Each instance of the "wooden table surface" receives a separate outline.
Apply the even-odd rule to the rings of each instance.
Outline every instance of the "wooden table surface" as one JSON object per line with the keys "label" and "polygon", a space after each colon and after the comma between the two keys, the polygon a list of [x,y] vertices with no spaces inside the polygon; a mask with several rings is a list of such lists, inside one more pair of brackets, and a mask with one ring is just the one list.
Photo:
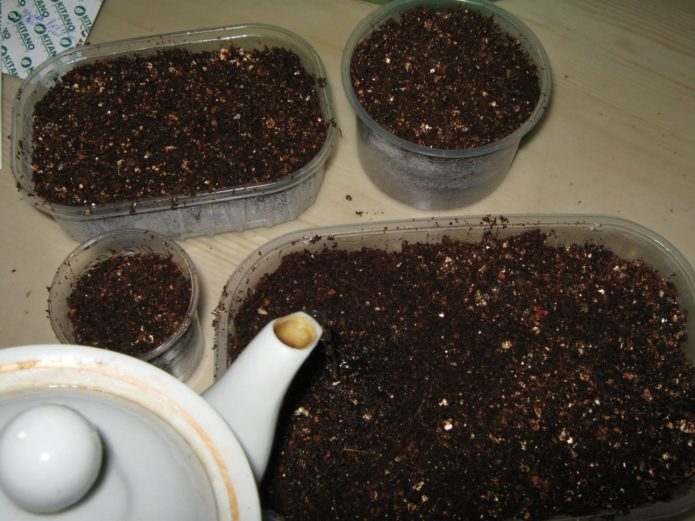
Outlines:
{"label": "wooden table surface", "polygon": [[[547,50],[552,66],[554,87],[551,104],[540,126],[524,140],[507,178],[491,195],[472,205],[445,212],[417,211],[383,195],[364,174],[355,152],[355,119],[345,97],[339,75],[342,47],[355,25],[376,6],[361,0],[150,0],[144,1],[106,0],[88,40],[93,43],[174,31],[253,22],[278,25],[300,34],[315,48],[325,64],[341,135],[328,163],[325,179],[315,204],[295,221],[272,227],[180,241],[197,266],[202,284],[202,298],[199,309],[208,348],[202,364],[188,384],[200,392],[212,381],[213,312],[225,282],[240,261],[265,242],[287,232],[324,225],[446,215],[467,215],[541,213],[580,213],[603,214],[634,220],[667,238],[695,265],[695,3],[691,0],[618,0],[501,0],[496,3],[519,17],[535,32]],[[9,165],[10,106],[21,81],[4,75],[2,100],[5,135],[0,186],[0,347],[57,342],[47,317],[47,289],[59,264],[78,245],[50,217],[39,212],[18,193]]]}

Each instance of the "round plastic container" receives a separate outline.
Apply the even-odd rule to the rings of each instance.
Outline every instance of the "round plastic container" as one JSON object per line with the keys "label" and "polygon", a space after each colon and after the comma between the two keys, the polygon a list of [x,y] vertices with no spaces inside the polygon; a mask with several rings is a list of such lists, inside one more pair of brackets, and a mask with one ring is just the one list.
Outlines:
{"label": "round plastic container", "polygon": [[[395,0],[375,10],[355,28],[344,49],[341,68],[344,89],[357,117],[358,155],[363,168],[372,181],[383,191],[395,199],[420,209],[446,209],[459,207],[479,200],[497,187],[509,170],[521,140],[540,120],[549,102],[551,90],[551,76],[549,60],[540,42],[527,26],[507,12],[483,0]],[[354,49],[373,29],[389,19],[398,18],[401,13],[421,6],[429,9],[453,7],[464,7],[494,18],[501,29],[519,41],[538,70],[540,93],[538,102],[528,120],[514,132],[495,142],[473,149],[437,149],[415,144],[398,137],[380,126],[361,106],[352,86],[350,66]]]}
{"label": "round plastic container", "polygon": [[196,369],[202,357],[204,345],[197,309],[199,289],[196,273],[190,257],[173,241],[153,232],[145,230],[127,229],[107,232],[83,243],[68,256],[58,269],[50,288],[48,312],[53,330],[61,343],[77,344],[71,322],[68,316],[69,308],[67,301],[75,285],[82,275],[99,261],[117,255],[125,255],[130,256],[144,253],[168,256],[181,268],[191,285],[191,296],[185,316],[177,330],[160,344],[138,357],[166,371],[182,381],[186,381]]}

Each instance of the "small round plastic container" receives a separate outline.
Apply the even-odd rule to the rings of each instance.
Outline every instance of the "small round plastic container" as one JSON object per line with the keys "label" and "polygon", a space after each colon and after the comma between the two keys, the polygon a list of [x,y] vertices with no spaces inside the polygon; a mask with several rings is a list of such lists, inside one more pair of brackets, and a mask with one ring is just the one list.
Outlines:
{"label": "small round plastic container", "polygon": [[155,254],[170,257],[181,268],[191,285],[191,296],[185,316],[177,330],[160,344],[144,354],[140,358],[166,371],[182,381],[186,381],[193,373],[201,360],[204,347],[203,336],[198,317],[197,306],[199,294],[198,280],[192,261],[182,248],[173,241],[151,231],[132,229],[109,231],[78,246],[66,259],[57,271],[49,291],[49,316],[53,330],[61,343],[77,344],[71,322],[68,316],[69,308],[67,301],[80,277],[98,262],[116,255],[132,256],[139,254]]}
{"label": "small round plastic container", "polygon": [[[502,181],[509,170],[521,140],[539,121],[548,105],[551,91],[551,78],[550,63],[541,43],[526,25],[502,9],[484,0],[395,0],[374,11],[355,28],[344,49],[341,68],[343,87],[357,117],[357,141],[358,155],[363,168],[372,181],[384,192],[397,200],[417,208],[439,210],[459,207],[475,202],[494,190]],[[436,149],[415,144],[398,137],[380,126],[362,107],[353,89],[350,71],[350,66],[354,49],[373,29],[388,20],[417,7],[434,8],[463,7],[477,11],[488,17],[493,17],[501,29],[519,41],[538,70],[540,98],[528,120],[514,132],[495,142],[473,149]]]}
{"label": "small round plastic container", "polygon": [[[260,24],[250,24],[165,34],[79,47],[59,54],[37,67],[24,81],[13,103],[11,167],[19,188],[38,209],[52,216],[75,240],[83,241],[109,230],[131,228],[152,230],[177,239],[274,225],[294,219],[314,203],[322,182],[326,163],[335,139],[336,127],[329,123],[325,140],[317,154],[307,163],[295,171],[269,182],[234,186],[212,192],[202,192],[192,195],[165,196],[103,204],[90,208],[51,203],[35,193],[32,171],[33,130],[32,119],[36,105],[54,84],[68,72],[78,66],[124,56],[148,56],[163,50],[175,48],[185,49],[193,53],[216,50],[232,45],[249,49],[280,47],[296,53],[306,71],[317,78],[325,78],[326,74],[321,60],[310,44],[297,35],[282,28]],[[322,82],[317,88],[323,120],[330,123],[334,119],[328,87]]]}

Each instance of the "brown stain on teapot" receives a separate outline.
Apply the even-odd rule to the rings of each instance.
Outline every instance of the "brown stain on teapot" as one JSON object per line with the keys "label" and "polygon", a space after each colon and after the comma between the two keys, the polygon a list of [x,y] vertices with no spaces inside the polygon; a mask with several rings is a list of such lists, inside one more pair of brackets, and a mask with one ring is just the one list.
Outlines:
{"label": "brown stain on teapot", "polygon": [[16,362],[0,365],[0,373],[5,373],[21,371],[26,370],[30,370],[38,366],[42,365],[43,360],[28,360],[26,361]]}

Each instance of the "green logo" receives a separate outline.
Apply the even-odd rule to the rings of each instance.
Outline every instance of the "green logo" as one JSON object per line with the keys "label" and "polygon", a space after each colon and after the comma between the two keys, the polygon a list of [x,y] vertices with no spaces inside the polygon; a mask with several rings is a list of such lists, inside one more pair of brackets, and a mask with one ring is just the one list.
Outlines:
{"label": "green logo", "polygon": [[37,33],[35,34],[41,35],[45,34],[47,30],[45,26],[45,25],[39,23],[35,25],[34,30]]}
{"label": "green logo", "polygon": [[20,62],[21,66],[26,69],[31,67],[32,63],[32,61],[30,57],[26,56],[22,58]]}
{"label": "green logo", "polygon": [[74,13],[78,16],[83,16],[86,14],[86,10],[84,6],[79,5],[74,8]]}
{"label": "green logo", "polygon": [[16,23],[17,23],[22,20],[21,19],[21,15],[16,11],[10,11],[8,14],[8,18],[11,22]]}
{"label": "green logo", "polygon": [[60,40],[60,45],[64,48],[68,48],[70,47],[72,43],[70,38],[68,37],[62,37]]}

